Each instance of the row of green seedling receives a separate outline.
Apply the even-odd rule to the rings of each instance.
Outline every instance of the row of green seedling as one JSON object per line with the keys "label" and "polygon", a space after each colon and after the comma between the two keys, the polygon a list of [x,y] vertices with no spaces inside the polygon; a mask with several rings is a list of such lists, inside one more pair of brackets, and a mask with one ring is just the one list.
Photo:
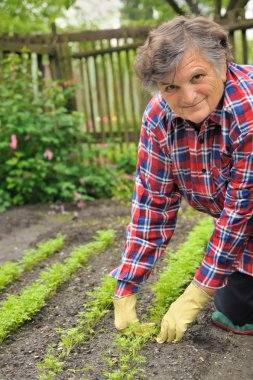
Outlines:
{"label": "row of green seedling", "polygon": [[49,267],[44,271],[40,273],[39,278],[30,285],[26,287],[17,295],[8,295],[6,300],[0,304],[0,341],[3,341],[11,332],[15,330],[26,321],[30,320],[46,303],[46,300],[54,294],[59,286],[70,278],[80,266],[86,264],[90,256],[95,253],[105,250],[113,241],[116,233],[112,230],[108,230],[106,231],[98,231],[95,238],[95,241],[84,246],[80,246],[74,249],[64,261],[63,263],[56,263]]}
{"label": "row of green seedling", "polygon": [[110,369],[104,373],[106,379],[120,380],[135,379],[137,374],[139,379],[142,375],[146,378],[142,366],[146,359],[139,352],[145,345],[154,340],[154,336],[158,333],[161,320],[172,302],[178,298],[192,279],[203,258],[206,247],[214,226],[212,218],[204,217],[193,229],[189,234],[186,242],[181,245],[175,253],[170,253],[167,263],[158,280],[152,288],[154,296],[150,310],[150,321],[155,325],[149,324],[134,324],[123,333],[116,334],[114,343],[119,355],[117,363],[110,358],[110,352],[106,356],[105,360]]}
{"label": "row of green seedling", "polygon": [[49,345],[46,354],[41,362],[37,365],[40,371],[40,380],[53,380],[57,374],[61,372],[68,356],[75,347],[79,345],[86,344],[94,335],[94,329],[103,316],[112,308],[112,297],[116,283],[115,279],[105,276],[102,280],[101,286],[96,288],[87,294],[89,297],[89,301],[84,304],[84,310],[77,315],[75,327],[67,329],[58,328],[56,331],[60,334],[60,338],[56,348]]}
{"label": "row of green seedling", "polygon": [[55,239],[51,239],[45,242],[38,243],[36,248],[27,250],[21,257],[17,262],[12,261],[8,261],[0,267],[0,290],[3,290],[6,286],[10,284],[15,280],[19,278],[23,273],[28,271],[32,269],[36,265],[40,262],[53,255],[57,251],[61,249],[64,243],[66,236],[62,234],[58,234]]}

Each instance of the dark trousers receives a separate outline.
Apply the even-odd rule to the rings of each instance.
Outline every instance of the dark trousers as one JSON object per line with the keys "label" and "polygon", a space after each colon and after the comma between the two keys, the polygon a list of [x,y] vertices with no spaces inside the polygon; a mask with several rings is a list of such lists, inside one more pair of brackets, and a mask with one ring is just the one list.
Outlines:
{"label": "dark trousers", "polygon": [[222,312],[228,318],[233,322],[233,324],[241,326],[247,323],[253,323],[253,277],[239,272],[235,272],[229,277],[227,285],[216,292],[214,299],[215,305],[218,311]]}

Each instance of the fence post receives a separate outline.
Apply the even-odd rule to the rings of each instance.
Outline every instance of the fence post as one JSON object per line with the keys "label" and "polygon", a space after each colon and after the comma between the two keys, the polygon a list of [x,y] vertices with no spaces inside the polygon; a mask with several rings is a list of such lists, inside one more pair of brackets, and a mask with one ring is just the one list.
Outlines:
{"label": "fence post", "polygon": [[[50,66],[52,78],[54,80],[61,80],[63,85],[68,83],[73,80],[72,66],[71,55],[69,48],[67,38],[63,43],[57,42],[57,30],[54,22],[52,25],[52,37],[51,46],[53,47],[54,53],[50,57]],[[70,111],[76,110],[77,108],[75,95],[69,99],[67,106]]]}

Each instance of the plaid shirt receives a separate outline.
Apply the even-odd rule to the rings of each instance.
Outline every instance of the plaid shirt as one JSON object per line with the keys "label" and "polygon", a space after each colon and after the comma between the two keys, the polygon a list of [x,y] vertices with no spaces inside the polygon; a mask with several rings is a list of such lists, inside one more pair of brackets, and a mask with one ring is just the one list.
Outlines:
{"label": "plaid shirt", "polygon": [[163,252],[172,236],[176,225],[177,214],[182,197],[194,208],[216,218],[215,226],[202,263],[195,275],[195,281],[204,286],[215,289],[224,286],[226,278],[236,270],[253,276],[253,66],[230,64],[228,69],[223,98],[218,106],[201,125],[198,131],[195,125],[180,118],[172,111],[160,93],[152,98],[144,113],[140,139],[135,187],[132,204],[131,221],[127,229],[127,238],[123,252],[121,265],[111,272],[111,276],[118,279],[115,295],[122,296],[137,292],[141,283],[147,279],[154,265]]}

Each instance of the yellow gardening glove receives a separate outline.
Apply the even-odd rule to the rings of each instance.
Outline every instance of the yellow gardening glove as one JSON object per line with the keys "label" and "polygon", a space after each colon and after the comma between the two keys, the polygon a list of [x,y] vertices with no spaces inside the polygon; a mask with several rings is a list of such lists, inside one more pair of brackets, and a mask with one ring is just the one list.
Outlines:
{"label": "yellow gardening glove", "polygon": [[138,322],[138,318],[137,317],[135,308],[136,302],[136,294],[131,294],[131,295],[119,298],[117,297],[113,297],[114,311],[115,322],[115,326],[117,330],[123,330],[127,327],[132,323],[134,322]]}
{"label": "yellow gardening glove", "polygon": [[176,301],[172,303],[168,311],[165,315],[162,320],[160,333],[157,338],[157,343],[172,342],[177,342],[181,340],[184,334],[187,329],[188,325],[196,319],[197,315],[211,297],[206,292],[195,285],[191,283],[184,292]]}

